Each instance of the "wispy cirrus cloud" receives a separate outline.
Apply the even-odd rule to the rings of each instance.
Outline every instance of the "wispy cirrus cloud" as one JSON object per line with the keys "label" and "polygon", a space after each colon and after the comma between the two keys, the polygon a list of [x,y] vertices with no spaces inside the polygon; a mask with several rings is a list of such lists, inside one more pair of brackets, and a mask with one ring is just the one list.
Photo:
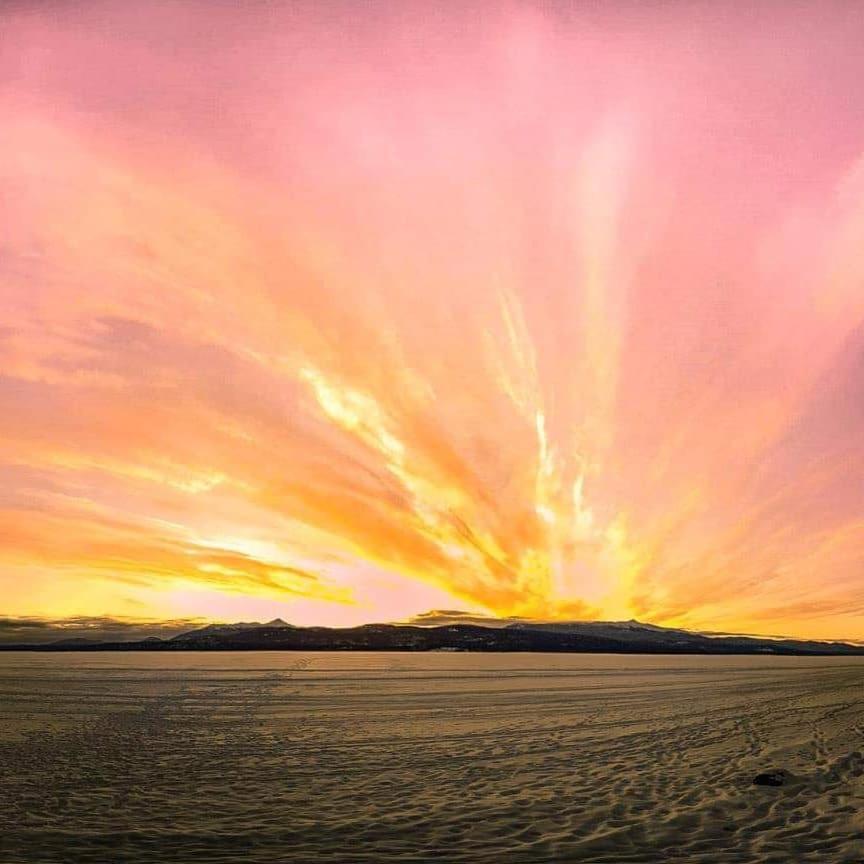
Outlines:
{"label": "wispy cirrus cloud", "polygon": [[704,629],[826,636],[864,631],[862,458],[864,126],[847,107],[859,101],[861,11],[848,7],[745,10],[718,16],[712,3],[634,11],[492,6],[482,17],[454,8],[431,21],[420,7],[302,5],[260,16],[250,8],[151,3],[146,21],[119,2],[92,2],[70,11],[14,6],[0,11],[8,45],[0,61],[2,244],[0,259],[0,579],[10,614],[76,615],[96,608],[174,618],[196,598],[204,617],[266,601],[274,614],[323,623],[408,618],[423,609],[457,607],[483,618],[631,618]]}

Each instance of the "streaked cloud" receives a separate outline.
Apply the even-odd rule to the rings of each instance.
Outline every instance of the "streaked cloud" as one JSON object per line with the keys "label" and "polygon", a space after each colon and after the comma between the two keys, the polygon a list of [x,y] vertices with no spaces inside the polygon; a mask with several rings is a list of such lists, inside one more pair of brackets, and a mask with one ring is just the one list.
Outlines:
{"label": "streaked cloud", "polygon": [[158,621],[116,619],[106,616],[72,616],[60,619],[49,619],[34,617],[0,617],[0,644],[44,644],[68,640],[88,640],[96,642],[131,641],[152,638],[168,639],[202,626],[205,622],[199,619],[182,619]]}
{"label": "streaked cloud", "polygon": [[413,616],[400,623],[422,626],[442,626],[458,624],[467,624],[491,627],[503,627],[513,623],[524,623],[532,619],[514,617],[504,618],[488,615],[484,615],[458,610],[431,610]]}
{"label": "streaked cloud", "polygon": [[285,9],[153,2],[145,19],[127,4],[105,0],[66,8],[16,4],[2,10],[0,214],[0,584],[9,616],[61,619],[104,611],[113,618],[244,617],[243,610],[310,623],[406,620],[628,619],[711,630],[820,636],[864,634],[864,291],[864,163],[858,34],[864,14],[852,5],[716,10],[716,4],[635,8],[493,5],[482,15],[452,7],[431,18],[420,5],[293,4]]}

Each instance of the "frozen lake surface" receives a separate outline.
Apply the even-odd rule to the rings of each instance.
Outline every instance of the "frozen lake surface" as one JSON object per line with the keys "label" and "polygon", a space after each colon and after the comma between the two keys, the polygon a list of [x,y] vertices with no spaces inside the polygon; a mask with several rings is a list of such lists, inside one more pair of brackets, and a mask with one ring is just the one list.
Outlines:
{"label": "frozen lake surface", "polygon": [[[864,658],[716,657],[425,653],[0,653],[0,861],[81,864],[115,862],[304,862],[643,862],[806,862],[862,864],[864,846]],[[777,767],[789,772],[782,787],[753,786],[753,775]]]}

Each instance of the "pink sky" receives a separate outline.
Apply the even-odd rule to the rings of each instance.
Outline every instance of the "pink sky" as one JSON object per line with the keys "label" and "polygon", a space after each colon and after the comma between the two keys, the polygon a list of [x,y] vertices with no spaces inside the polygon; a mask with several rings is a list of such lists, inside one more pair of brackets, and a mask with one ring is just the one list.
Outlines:
{"label": "pink sky", "polygon": [[7,615],[264,618],[335,624],[401,618],[435,607],[550,618],[628,618],[702,628],[864,638],[864,53],[864,8],[852,3],[628,3],[460,4],[14,3],[0,9],[0,202],[0,586]]}

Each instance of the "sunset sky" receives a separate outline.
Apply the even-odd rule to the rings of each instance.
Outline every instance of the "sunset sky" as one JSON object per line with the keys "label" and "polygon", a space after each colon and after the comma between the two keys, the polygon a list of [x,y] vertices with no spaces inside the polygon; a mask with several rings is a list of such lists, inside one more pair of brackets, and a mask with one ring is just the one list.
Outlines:
{"label": "sunset sky", "polygon": [[17,0],[0,8],[0,614],[29,618],[105,615],[123,619],[285,620],[336,625],[403,619],[433,608],[547,619],[629,619],[697,628],[824,637],[864,637],[864,4],[823,2],[397,3],[286,2],[58,3]]}

